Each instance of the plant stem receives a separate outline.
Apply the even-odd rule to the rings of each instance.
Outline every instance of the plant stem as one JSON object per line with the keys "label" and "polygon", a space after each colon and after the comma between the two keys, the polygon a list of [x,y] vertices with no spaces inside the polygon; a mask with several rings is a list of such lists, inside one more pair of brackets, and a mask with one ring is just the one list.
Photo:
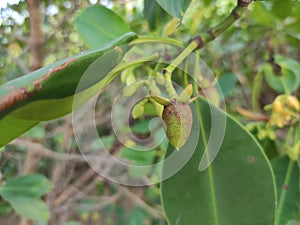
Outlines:
{"label": "plant stem", "polygon": [[214,27],[210,29],[205,33],[201,36],[199,35],[195,37],[191,40],[191,43],[196,42],[197,44],[197,49],[201,49],[203,47],[209,42],[213,40],[225,31],[247,11],[248,5],[253,1],[251,0],[237,0],[237,5],[230,14],[224,20]]}
{"label": "plant stem", "polygon": [[284,145],[287,152],[288,147],[291,145],[292,141],[291,141],[293,137],[294,128],[295,127],[291,126],[288,131],[286,138],[285,144]]}
{"label": "plant stem", "polygon": [[138,44],[146,44],[153,43],[164,44],[168,44],[180,47],[183,47],[183,43],[174,39],[170,38],[162,37],[154,37],[142,36],[134,40],[129,43],[129,46],[134,46]]}
{"label": "plant stem", "polygon": [[[164,74],[167,81],[171,81],[171,77],[173,72],[185,58],[189,56],[193,51],[197,49],[201,49],[204,46],[209,42],[213,40],[226,30],[246,12],[249,4],[253,1],[251,0],[237,0],[237,5],[230,14],[230,15],[225,18],[224,20],[214,27],[210,29],[205,33],[201,36],[199,35],[192,39],[188,45],[167,68],[164,69]],[[174,97],[176,92],[175,92],[174,88],[172,88],[168,87]]]}
{"label": "plant stem", "polygon": [[144,57],[132,62],[128,62],[120,64],[113,69],[101,82],[102,83],[100,84],[105,86],[111,82],[119,73],[125,69],[139,65],[149,61],[158,60],[160,56],[161,55],[157,54],[159,53]]}
{"label": "plant stem", "polygon": [[171,79],[172,72],[176,69],[181,62],[193,51],[197,49],[201,49],[203,47],[209,42],[213,40],[225,31],[247,11],[248,5],[253,1],[251,0],[237,0],[237,5],[230,14],[230,15],[225,18],[224,20],[214,27],[210,29],[205,33],[201,36],[199,35],[193,38],[185,49],[164,71],[165,74],[167,79]]}
{"label": "plant stem", "polygon": [[184,49],[168,67],[164,69],[164,73],[166,77],[166,79],[171,79],[172,72],[178,67],[180,63],[198,47],[198,43],[193,41]]}

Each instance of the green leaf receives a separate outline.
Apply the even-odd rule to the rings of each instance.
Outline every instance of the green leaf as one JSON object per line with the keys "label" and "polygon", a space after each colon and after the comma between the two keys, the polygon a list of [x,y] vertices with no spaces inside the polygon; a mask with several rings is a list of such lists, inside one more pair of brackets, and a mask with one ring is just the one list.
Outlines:
{"label": "green leaf", "polygon": [[95,5],[82,10],[76,19],[76,24],[77,30],[86,45],[90,48],[95,48],[101,46],[110,42],[126,33],[130,31],[128,24],[126,24],[122,18],[111,10],[101,5]]}
{"label": "green leaf", "polygon": [[145,211],[139,208],[133,208],[130,213],[128,218],[127,221],[126,225],[140,225],[145,223],[143,222],[147,219],[149,219],[149,216],[144,212]]}
{"label": "green leaf", "polygon": [[5,200],[9,202],[16,212],[25,217],[38,221],[48,221],[50,217],[50,214],[45,204],[39,197],[49,192],[52,187],[51,182],[47,178],[40,174],[30,174],[8,181],[4,186],[0,188],[0,194]]}
{"label": "green leaf", "polygon": [[[261,148],[256,141],[239,123],[216,107],[208,104],[205,100],[198,98],[196,101],[197,115],[199,119],[198,123],[196,118],[193,125],[193,133],[200,127],[200,135],[194,152],[189,160],[182,169],[168,179],[162,182],[161,192],[163,205],[170,225],[240,225],[270,225],[274,223],[275,208],[276,202],[275,183],[273,174],[269,163]],[[225,134],[220,150],[211,165],[205,171],[199,171],[199,164],[207,144],[207,140],[211,131],[211,115],[213,115],[217,124],[221,124],[220,118],[225,118],[227,120]],[[169,145],[166,158],[172,153],[172,157],[179,161],[186,154],[190,154],[192,146],[188,144],[178,151],[174,153],[174,148]],[[212,137],[214,143],[222,138],[219,128],[213,130],[217,135]],[[170,170],[169,165],[164,164],[163,174],[167,176]],[[204,160],[210,160],[212,154],[208,154]],[[196,137],[189,138],[188,143],[194,140]]]}
{"label": "green leaf", "polygon": [[172,0],[174,1],[166,0],[156,0],[157,3],[166,11],[171,15],[174,17],[179,19],[182,18],[185,12],[189,6],[191,2],[191,0]]}
{"label": "green leaf", "polygon": [[[136,34],[132,33],[128,33],[100,48],[93,49],[67,59],[62,60],[22,77],[6,83],[0,87],[0,99],[4,99],[12,94],[25,88],[29,89],[33,87],[32,83],[40,80],[40,84],[41,88],[36,91],[26,99],[21,101],[17,101],[9,107],[4,110],[0,111],[0,126],[7,128],[1,132],[0,139],[0,147],[6,144],[26,131],[34,126],[41,121],[51,120],[67,114],[72,111],[74,94],[77,93],[79,97],[76,97],[83,103],[99,90],[98,84],[121,60],[126,49],[123,45],[128,43],[132,40],[136,38]],[[94,76],[81,85],[81,89],[77,89],[78,84],[86,71],[97,59],[97,66],[98,70],[93,72],[98,76]],[[115,49],[115,46],[122,46],[118,49]],[[104,85],[100,84],[100,88]],[[99,72],[99,66],[101,69]]]}
{"label": "green leaf", "polygon": [[0,203],[0,217],[4,216],[12,212],[12,208],[9,204],[5,202],[6,203]]}
{"label": "green leaf", "polygon": [[293,1],[289,1],[275,0],[273,4],[272,9],[273,14],[277,16],[278,18],[283,19],[284,19],[289,16],[292,10],[293,3],[291,2]]}
{"label": "green leaf", "polygon": [[40,125],[36,126],[32,129],[27,132],[26,131],[26,136],[31,138],[38,139],[44,139],[44,138],[46,134],[46,132],[44,126]]}
{"label": "green leaf", "polygon": [[289,70],[293,72],[295,77],[294,80],[294,85],[292,89],[293,89],[292,91],[296,90],[299,87],[300,83],[300,63],[295,60],[291,58],[285,57],[281,55],[275,55],[275,60],[281,67],[281,68]]}
{"label": "green leaf", "polygon": [[37,221],[48,221],[50,218],[50,213],[45,203],[41,200],[37,198],[32,198],[24,196],[24,197],[19,196],[9,200],[4,197],[7,201],[9,201],[12,206],[17,213],[27,218]]}
{"label": "green leaf", "polygon": [[1,147],[8,143],[17,137],[21,135],[30,129],[38,124],[38,122],[28,121],[20,119],[17,119],[13,117],[9,116],[6,116],[0,119],[0,127],[3,128],[5,127],[5,130],[1,130],[0,137],[0,147]]}
{"label": "green leaf", "polygon": [[294,214],[296,214],[298,208],[296,199],[300,200],[300,196],[298,188],[299,180],[299,170],[297,162],[290,160],[288,156],[284,156],[282,157],[278,157],[272,160],[271,162],[275,176],[276,180],[277,190],[278,202],[275,225],[285,225],[289,220],[293,219]]}
{"label": "green leaf", "polygon": [[160,26],[164,24],[167,20],[169,16],[160,6],[155,0],[144,0],[144,7],[143,12],[146,19],[148,23],[150,30],[152,31],[156,29]]}
{"label": "green leaf", "polygon": [[[152,163],[154,156],[155,158],[156,153],[153,149],[152,151],[147,150],[147,147],[143,152],[143,146],[136,146],[133,148],[125,147],[121,149],[120,153],[120,157],[124,158],[125,159],[131,160],[135,162],[135,165],[148,165]],[[138,149],[140,150],[135,150]]]}
{"label": "green leaf", "polygon": [[4,195],[8,198],[13,198],[16,196],[28,196],[39,197],[45,194],[51,190],[52,186],[51,182],[44,176],[40,174],[30,174],[28,175],[22,176],[12,180],[7,181],[7,182],[4,186],[0,188],[0,193],[3,197]]}
{"label": "green leaf", "polygon": [[270,27],[274,27],[274,21],[276,21],[276,17],[274,17],[272,13],[267,8],[265,3],[259,2],[255,2],[255,4],[253,4],[253,8],[250,16],[257,24]]}
{"label": "green leaf", "polygon": [[275,58],[275,63],[276,63],[280,66],[281,70],[281,74],[275,74],[271,65],[272,64],[264,64],[261,69],[268,84],[271,88],[280,93],[290,94],[298,88],[300,84],[300,67],[299,63],[289,58],[281,56],[282,55],[276,55]]}
{"label": "green leaf", "polygon": [[218,82],[220,86],[223,96],[224,97],[228,96],[234,89],[235,86],[237,82],[237,78],[235,74],[231,73],[226,73],[219,77],[219,79]]}

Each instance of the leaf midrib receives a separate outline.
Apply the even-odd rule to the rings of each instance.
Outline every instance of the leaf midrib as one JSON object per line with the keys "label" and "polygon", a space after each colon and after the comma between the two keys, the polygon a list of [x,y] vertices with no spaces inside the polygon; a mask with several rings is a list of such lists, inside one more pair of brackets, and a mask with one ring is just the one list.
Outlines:
{"label": "leaf midrib", "polygon": [[[216,194],[214,182],[214,178],[212,166],[210,166],[207,168],[208,172],[209,184],[211,190],[212,208],[213,213],[214,217],[214,223],[215,225],[219,225],[218,211],[217,208]],[[199,124],[200,128],[204,147],[205,150],[208,143],[207,144],[207,139],[205,130],[204,125],[204,121],[202,116],[200,107],[199,102],[195,101],[197,111],[197,115],[199,118]],[[204,151],[203,155],[204,153],[208,162],[209,161],[210,161],[208,157],[209,157],[209,154],[205,154],[206,153]]]}

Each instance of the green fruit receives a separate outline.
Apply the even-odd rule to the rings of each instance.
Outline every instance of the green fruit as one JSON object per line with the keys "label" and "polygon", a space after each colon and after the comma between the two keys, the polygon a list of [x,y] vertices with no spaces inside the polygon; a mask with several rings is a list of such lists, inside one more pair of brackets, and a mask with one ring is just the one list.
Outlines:
{"label": "green fruit", "polygon": [[140,101],[136,104],[135,105],[132,110],[132,116],[135,120],[136,119],[142,116],[144,112],[145,105],[148,101],[148,99],[146,98]]}
{"label": "green fruit", "polygon": [[164,108],[163,112],[162,117],[166,125],[166,134],[169,141],[174,147],[178,150],[185,144],[189,137],[191,131],[192,125],[192,112],[190,106],[186,103],[179,102],[173,101],[175,102],[172,102]]}

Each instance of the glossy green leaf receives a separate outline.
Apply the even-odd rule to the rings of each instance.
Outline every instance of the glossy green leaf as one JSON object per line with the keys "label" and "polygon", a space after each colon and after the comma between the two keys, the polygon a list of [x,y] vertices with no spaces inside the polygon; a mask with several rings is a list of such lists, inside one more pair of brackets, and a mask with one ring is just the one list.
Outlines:
{"label": "glossy green leaf", "polygon": [[[275,182],[271,167],[261,148],[256,141],[240,124],[220,110],[209,104],[204,100],[199,98],[195,102],[198,113],[199,121],[195,120],[193,127],[193,134],[198,125],[200,128],[200,134],[196,148],[192,156],[182,169],[168,179],[162,182],[161,192],[163,205],[170,225],[270,225],[274,223],[276,199]],[[223,117],[227,119],[225,134],[220,150],[212,164],[205,171],[199,171],[199,164],[207,144],[206,143],[211,131],[211,114],[217,120]],[[186,154],[190,154],[190,149],[194,146],[186,145],[179,151],[174,153],[174,148],[169,145],[167,153],[167,156],[177,154],[178,161]],[[213,137],[215,142],[222,137],[217,128],[216,131],[218,136]],[[163,172],[164,175],[168,173],[169,168],[165,164]],[[192,142],[191,138],[187,142]]]}
{"label": "glossy green leaf", "polygon": [[46,221],[50,219],[50,214],[47,208],[45,203],[39,198],[51,190],[52,186],[51,182],[47,178],[40,174],[31,174],[24,176],[11,180],[9,180],[4,186],[0,188],[0,194],[4,199],[10,203],[17,213],[28,218],[38,221]]}
{"label": "glossy green leaf", "polygon": [[275,225],[285,225],[289,220],[293,219],[294,214],[296,214],[298,208],[296,199],[300,200],[300,195],[298,187],[299,183],[299,170],[297,162],[290,160],[288,156],[284,156],[282,157],[278,157],[272,160],[271,162],[274,172],[276,180],[277,190],[278,202]]}
{"label": "glossy green leaf", "polygon": [[95,5],[82,10],[76,19],[76,24],[77,30],[86,45],[90,48],[95,48],[103,45],[108,43],[130,31],[129,27],[120,16],[115,13],[111,10],[102,5]]}
{"label": "glossy green leaf", "polygon": [[174,1],[166,0],[156,0],[157,3],[166,11],[171,15],[176,18],[182,18],[185,12],[189,6],[191,2],[191,0],[178,0]]}
{"label": "glossy green leaf", "polygon": [[3,146],[24,133],[28,130],[37,125],[39,123],[38,122],[22,120],[23,119],[18,119],[10,116],[6,116],[0,119],[0,127],[3,128],[5,127],[5,129],[1,130],[0,133],[0,147]]}
{"label": "glossy green leaf", "polygon": [[[116,46],[121,46],[136,38],[136,34],[132,33],[128,33],[100,48],[90,50],[67,59],[64,59],[25,76],[6,83],[0,87],[0,99],[23,87],[30,88],[35,80],[43,79],[41,83],[41,88],[29,98],[22,101],[17,102],[0,113],[0,125],[7,129],[1,130],[0,141],[0,146],[3,146],[37,124],[38,122],[57,118],[72,112],[73,100],[75,92],[80,96],[82,103],[88,99],[91,95],[99,90],[99,87],[93,87],[99,82],[120,62],[127,48],[121,48],[115,49]],[[93,72],[97,75],[85,81],[84,85],[81,85],[81,89],[77,89],[78,84],[88,68],[97,59],[98,70]],[[42,78],[47,74],[50,75],[45,79]],[[48,71],[54,70],[53,73]]]}

